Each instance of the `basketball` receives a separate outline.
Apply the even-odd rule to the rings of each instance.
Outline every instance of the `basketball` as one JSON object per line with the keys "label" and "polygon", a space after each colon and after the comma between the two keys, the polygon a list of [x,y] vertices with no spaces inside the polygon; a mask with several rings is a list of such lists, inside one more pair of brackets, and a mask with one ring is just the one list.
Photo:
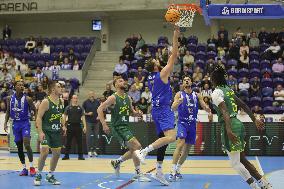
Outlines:
{"label": "basketball", "polygon": [[166,12],[165,17],[166,21],[169,22],[175,23],[179,21],[180,16],[180,12],[178,10],[174,9],[170,9]]}

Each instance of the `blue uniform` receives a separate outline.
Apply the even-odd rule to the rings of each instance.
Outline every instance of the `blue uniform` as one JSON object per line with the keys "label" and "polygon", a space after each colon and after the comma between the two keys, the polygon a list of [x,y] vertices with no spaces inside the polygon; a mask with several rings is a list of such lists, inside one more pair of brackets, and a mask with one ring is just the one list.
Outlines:
{"label": "blue uniform", "polygon": [[196,141],[196,123],[198,111],[198,99],[197,95],[194,91],[190,94],[189,94],[181,90],[180,95],[181,93],[181,98],[183,98],[183,102],[179,105],[178,110],[178,123],[177,138],[184,139],[187,144],[191,144],[194,145]]}
{"label": "blue uniform", "polygon": [[29,111],[29,106],[28,104],[26,95],[23,95],[21,99],[17,100],[16,98],[16,94],[13,94],[10,101],[10,116],[13,121],[13,126],[12,124],[13,132],[13,133],[15,137],[15,142],[18,142],[23,140],[23,137],[30,137],[30,128],[31,126],[29,120],[30,116]]}
{"label": "blue uniform", "polygon": [[174,128],[174,113],[171,109],[172,94],[172,90],[170,86],[170,81],[166,84],[161,80],[159,72],[152,72],[148,77],[148,85],[150,90],[152,94],[152,117],[155,123],[156,127],[157,134],[161,134],[160,133]]}

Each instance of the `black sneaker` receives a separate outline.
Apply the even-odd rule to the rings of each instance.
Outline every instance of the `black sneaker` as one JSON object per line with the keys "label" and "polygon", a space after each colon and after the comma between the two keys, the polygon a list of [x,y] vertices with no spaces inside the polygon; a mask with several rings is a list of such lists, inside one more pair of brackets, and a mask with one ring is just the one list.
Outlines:
{"label": "black sneaker", "polygon": [[65,155],[62,159],[63,160],[69,160],[69,158],[70,160],[69,155]]}
{"label": "black sneaker", "polygon": [[80,156],[79,155],[78,160],[84,160],[86,159],[82,156]]}

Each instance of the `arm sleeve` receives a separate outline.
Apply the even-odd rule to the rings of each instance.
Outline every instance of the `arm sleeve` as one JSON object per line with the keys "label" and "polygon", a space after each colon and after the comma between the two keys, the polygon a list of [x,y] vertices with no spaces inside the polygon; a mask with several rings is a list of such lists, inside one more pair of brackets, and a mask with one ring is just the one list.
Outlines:
{"label": "arm sleeve", "polygon": [[223,91],[219,89],[215,89],[212,94],[212,98],[213,104],[217,106],[218,107],[220,103],[224,101],[224,95]]}

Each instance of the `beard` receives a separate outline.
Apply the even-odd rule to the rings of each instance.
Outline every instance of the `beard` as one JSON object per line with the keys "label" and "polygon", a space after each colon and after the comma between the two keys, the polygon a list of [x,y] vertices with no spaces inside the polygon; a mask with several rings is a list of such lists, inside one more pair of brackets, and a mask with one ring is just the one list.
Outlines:
{"label": "beard", "polygon": [[126,86],[121,86],[120,89],[124,91],[126,90]]}
{"label": "beard", "polygon": [[16,89],[16,92],[20,94],[23,94],[24,90],[25,89]]}
{"label": "beard", "polygon": [[187,89],[191,88],[191,85],[187,85],[189,84],[185,85],[184,84],[184,88],[189,88]]}

